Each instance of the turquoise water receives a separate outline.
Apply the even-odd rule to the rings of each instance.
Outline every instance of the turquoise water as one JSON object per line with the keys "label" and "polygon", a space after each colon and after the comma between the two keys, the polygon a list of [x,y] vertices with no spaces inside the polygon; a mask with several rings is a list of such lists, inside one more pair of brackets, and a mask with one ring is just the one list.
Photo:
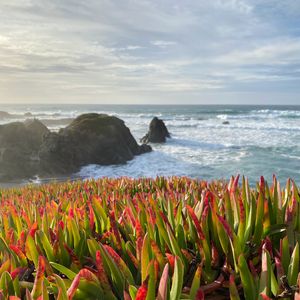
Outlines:
{"label": "turquoise water", "polygon": [[[153,177],[159,175],[171,176],[176,175],[210,179],[222,178],[226,179],[238,173],[246,175],[253,184],[262,174],[269,182],[274,174],[283,182],[290,177],[300,184],[300,106],[133,106],[91,105],[23,105],[16,106],[6,105],[1,105],[0,110],[11,113],[13,118],[0,120],[0,124],[25,119],[24,113],[29,112],[35,117],[42,119],[48,124],[51,130],[57,130],[69,123],[71,119],[84,112],[95,112],[108,113],[122,118],[137,140],[146,133],[152,117],[157,116],[163,119],[172,135],[165,145],[152,145],[154,152],[137,157],[123,166],[100,166],[92,165],[84,167],[77,175],[84,178],[108,176]],[[229,121],[229,125],[221,124],[225,121]]]}

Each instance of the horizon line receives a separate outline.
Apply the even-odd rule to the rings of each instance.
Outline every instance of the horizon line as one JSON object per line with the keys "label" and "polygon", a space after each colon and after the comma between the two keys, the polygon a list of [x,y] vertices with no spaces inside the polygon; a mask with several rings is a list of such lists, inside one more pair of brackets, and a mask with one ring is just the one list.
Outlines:
{"label": "horizon line", "polygon": [[266,104],[248,104],[226,103],[222,104],[218,103],[207,104],[201,103],[197,104],[193,103],[187,103],[183,104],[175,103],[168,103],[170,104],[164,103],[160,104],[156,103],[157,104],[145,103],[109,103],[111,104],[103,103],[78,103],[74,102],[70,103],[71,102],[53,103],[48,102],[46,103],[36,103],[28,102],[24,103],[20,102],[14,103],[1,103],[0,101],[0,105],[7,105],[11,106],[16,105],[41,105],[39,106],[48,105],[73,105],[86,106],[90,105],[115,106],[300,106],[300,104],[277,104],[279,103],[273,104],[272,103]]}

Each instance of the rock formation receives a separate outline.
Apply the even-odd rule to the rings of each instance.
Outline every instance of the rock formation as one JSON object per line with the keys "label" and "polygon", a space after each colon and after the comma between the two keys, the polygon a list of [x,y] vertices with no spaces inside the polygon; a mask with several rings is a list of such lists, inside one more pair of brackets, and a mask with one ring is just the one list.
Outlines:
{"label": "rock formation", "polygon": [[164,122],[160,119],[156,117],[154,117],[150,123],[148,132],[141,140],[141,142],[146,143],[146,144],[150,142],[151,143],[162,143],[166,142],[166,138],[171,136]]}
{"label": "rock formation", "polygon": [[151,147],[146,145],[139,146],[122,120],[115,117],[102,114],[91,113],[82,115],[77,118],[68,126],[56,133],[52,132],[46,136],[39,152],[41,172],[47,174],[47,173],[58,174],[67,174],[77,171],[82,166],[90,164],[108,165],[115,164],[121,164],[133,158],[134,156],[151,151]]}
{"label": "rock formation", "polygon": [[91,113],[82,115],[77,118],[68,126],[58,132],[50,132],[46,126],[36,119],[0,125],[0,179],[5,180],[27,178],[31,177],[35,175],[48,176],[68,175],[79,170],[82,166],[90,164],[98,164],[102,165],[119,164],[125,163],[136,155],[143,154],[152,150],[149,145],[138,145],[136,141],[122,120],[115,117],[102,114]]}
{"label": "rock formation", "polygon": [[38,153],[43,140],[43,136],[49,133],[47,127],[34,118],[33,120],[28,120],[24,122],[15,122],[3,125],[0,125],[0,178],[4,179],[23,178],[34,175],[38,171],[39,163],[38,164],[39,158]]}

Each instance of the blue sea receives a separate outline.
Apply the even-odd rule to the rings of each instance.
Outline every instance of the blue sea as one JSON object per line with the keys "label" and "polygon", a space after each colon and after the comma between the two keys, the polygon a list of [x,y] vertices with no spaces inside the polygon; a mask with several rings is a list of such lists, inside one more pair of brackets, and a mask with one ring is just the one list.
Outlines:
{"label": "blue sea", "polygon": [[[229,179],[231,175],[242,174],[248,177],[249,181],[254,184],[262,174],[270,182],[274,173],[281,180],[282,184],[290,177],[300,184],[300,106],[213,106],[209,105],[187,106],[118,105],[1,105],[0,110],[10,113],[13,117],[0,119],[0,124],[28,118],[37,118],[43,120],[51,130],[56,131],[70,123],[72,119],[83,113],[90,112],[106,113],[123,119],[136,139],[138,140],[147,132],[150,121],[155,116],[163,119],[171,134],[171,138],[164,144],[152,144],[153,152],[136,157],[124,165],[107,166],[89,165],[84,167],[72,177],[89,178],[97,178],[105,176],[114,177],[124,176],[135,177],[155,177],[159,175],[168,176],[186,176],[203,179]],[[226,120],[230,124],[222,124]]]}

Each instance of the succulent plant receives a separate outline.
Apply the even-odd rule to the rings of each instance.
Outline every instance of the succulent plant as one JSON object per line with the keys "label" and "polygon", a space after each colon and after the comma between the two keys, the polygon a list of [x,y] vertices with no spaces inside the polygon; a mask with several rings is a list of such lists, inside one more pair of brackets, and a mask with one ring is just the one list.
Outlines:
{"label": "succulent plant", "polygon": [[300,197],[296,183],[289,179],[282,190],[274,175],[271,187],[263,178],[252,188],[244,177],[240,185],[238,176],[230,179],[229,183],[222,181],[206,182],[183,177],[147,179],[133,179],[127,178],[78,181],[0,190],[0,298],[13,300],[20,299],[108,299],[140,300],[219,299],[299,299],[300,273],[299,249],[300,237]]}

